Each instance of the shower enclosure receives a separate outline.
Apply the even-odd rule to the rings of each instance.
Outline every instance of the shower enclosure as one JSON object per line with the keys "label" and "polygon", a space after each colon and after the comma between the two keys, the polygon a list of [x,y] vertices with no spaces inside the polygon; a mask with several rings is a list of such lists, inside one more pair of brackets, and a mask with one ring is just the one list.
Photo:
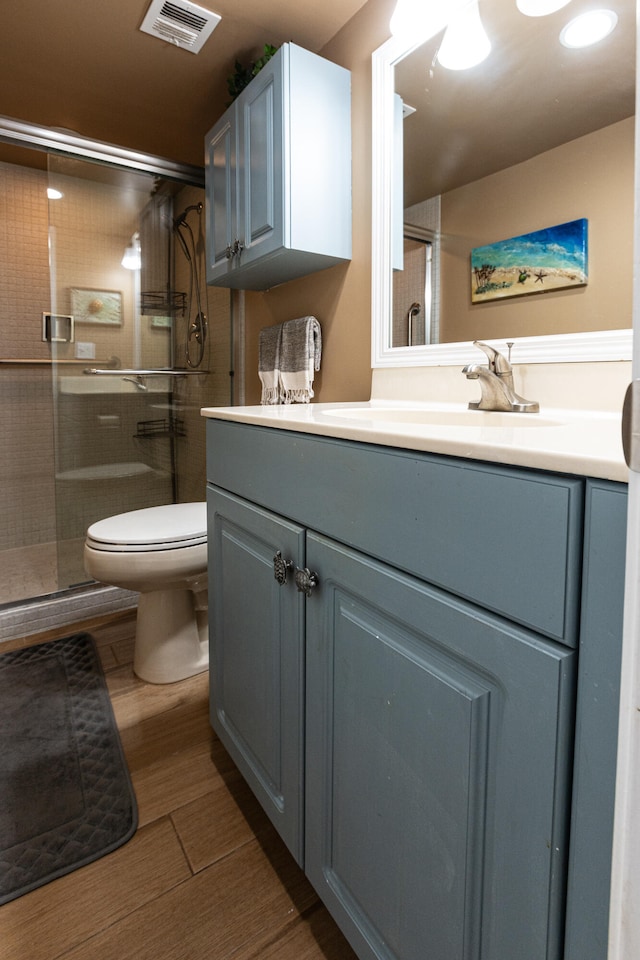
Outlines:
{"label": "shower enclosure", "polygon": [[205,499],[204,430],[200,406],[232,403],[233,341],[229,292],[204,286],[203,171],[0,118],[0,394],[3,412],[3,453],[0,459],[0,609],[71,590],[91,590],[81,559],[84,534],[90,522],[117,513],[163,503]]}

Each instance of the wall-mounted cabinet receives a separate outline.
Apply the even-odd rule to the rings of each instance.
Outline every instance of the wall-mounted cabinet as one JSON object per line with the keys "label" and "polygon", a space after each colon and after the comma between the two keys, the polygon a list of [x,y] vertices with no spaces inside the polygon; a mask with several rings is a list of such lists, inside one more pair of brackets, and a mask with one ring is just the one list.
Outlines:
{"label": "wall-mounted cabinet", "polygon": [[351,259],[351,128],[349,71],[293,44],[284,44],[207,134],[205,141],[207,244],[207,283],[239,289],[261,290]]}

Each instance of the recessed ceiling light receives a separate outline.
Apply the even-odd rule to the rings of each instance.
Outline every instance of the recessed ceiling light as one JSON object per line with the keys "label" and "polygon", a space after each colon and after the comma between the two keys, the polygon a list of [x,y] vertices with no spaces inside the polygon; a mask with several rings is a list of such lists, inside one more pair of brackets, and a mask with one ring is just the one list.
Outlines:
{"label": "recessed ceiling light", "polygon": [[587,12],[571,20],[562,30],[560,36],[560,41],[566,48],[582,48],[596,43],[605,38],[615,28],[618,18],[616,13],[611,10],[601,9]]}
{"label": "recessed ceiling light", "polygon": [[525,15],[531,17],[539,17],[548,15],[555,12],[568,4],[571,0],[516,0],[517,8]]}
{"label": "recessed ceiling light", "polygon": [[55,200],[63,198],[63,193],[59,190],[48,186],[47,191],[47,196],[49,200]]}

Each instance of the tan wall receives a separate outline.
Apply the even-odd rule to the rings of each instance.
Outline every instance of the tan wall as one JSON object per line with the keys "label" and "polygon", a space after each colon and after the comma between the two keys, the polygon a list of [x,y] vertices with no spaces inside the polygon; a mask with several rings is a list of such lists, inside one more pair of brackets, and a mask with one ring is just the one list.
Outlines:
{"label": "tan wall", "polygon": [[351,70],[352,88],[352,177],[353,249],[351,262],[283,285],[265,293],[246,293],[246,403],[259,403],[260,386],[257,370],[257,349],[259,329],[300,316],[315,315],[321,323],[323,334],[322,368],[314,383],[315,400],[322,401],[369,399],[371,378],[370,352],[371,298],[371,52],[389,37],[388,22],[396,0],[370,0],[321,53],[329,59]]}
{"label": "tan wall", "polygon": [[[632,291],[634,121],[633,117],[540,155],[523,163],[442,196],[441,339],[446,342],[483,338],[511,337],[623,328],[631,325]],[[481,304],[471,304],[470,249],[579,218],[588,218],[589,276],[588,286]]]}

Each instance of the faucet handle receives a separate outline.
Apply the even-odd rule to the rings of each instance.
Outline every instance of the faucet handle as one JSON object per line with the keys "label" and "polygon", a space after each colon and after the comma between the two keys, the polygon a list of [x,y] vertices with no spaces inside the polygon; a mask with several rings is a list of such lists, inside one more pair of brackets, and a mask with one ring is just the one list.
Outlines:
{"label": "faucet handle", "polygon": [[489,362],[489,369],[498,375],[509,373],[512,371],[511,365],[506,357],[495,348],[488,344],[478,340],[476,340],[472,343],[486,354]]}

